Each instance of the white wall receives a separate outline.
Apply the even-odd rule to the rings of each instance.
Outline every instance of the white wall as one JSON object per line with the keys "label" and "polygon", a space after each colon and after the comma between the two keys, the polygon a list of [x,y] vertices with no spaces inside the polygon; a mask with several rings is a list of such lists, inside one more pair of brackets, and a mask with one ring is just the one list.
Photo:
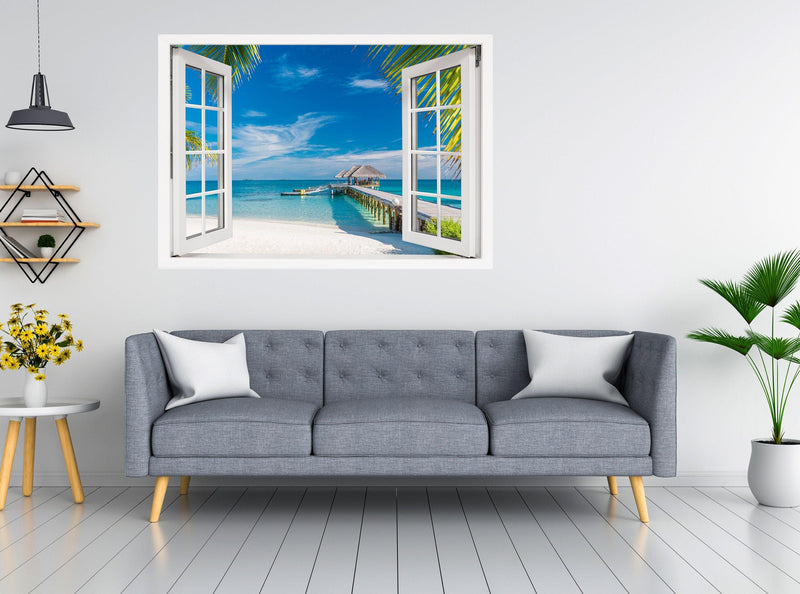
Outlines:
{"label": "white wall", "polygon": [[[699,276],[726,277],[741,274],[757,257],[798,245],[800,132],[800,5],[794,2],[705,1],[641,2],[462,0],[459,11],[452,2],[339,2],[145,1],[42,1],[43,63],[56,108],[67,110],[78,128],[66,134],[0,130],[0,171],[41,166],[57,181],[82,186],[73,203],[82,217],[103,223],[102,229],[86,233],[74,250],[83,263],[59,268],[47,284],[31,286],[12,264],[0,268],[0,305],[29,300],[71,315],[87,350],[49,375],[50,396],[91,396],[103,399],[100,411],[70,420],[85,481],[123,481],[123,337],[152,328],[258,328],[603,328],[642,329],[684,336],[688,330],[707,324],[737,324],[736,315],[695,281]],[[156,40],[158,33],[486,33],[494,35],[495,267],[489,271],[159,271],[156,266]],[[679,338],[679,472],[685,477],[744,474],[751,438],[769,434],[768,415],[758,386],[738,356]],[[6,0],[0,6],[2,74],[0,118],[25,105],[36,63],[33,0]],[[52,426],[40,423],[36,477],[64,482],[63,463]],[[12,396],[22,390],[23,373],[0,372],[0,396]],[[788,411],[788,434],[800,438],[800,395]],[[368,300],[395,306],[364,306]]]}

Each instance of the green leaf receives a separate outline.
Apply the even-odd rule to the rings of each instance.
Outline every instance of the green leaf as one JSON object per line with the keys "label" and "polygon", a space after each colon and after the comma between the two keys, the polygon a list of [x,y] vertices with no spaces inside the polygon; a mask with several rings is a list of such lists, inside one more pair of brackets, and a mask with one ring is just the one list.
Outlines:
{"label": "green leaf", "polygon": [[[249,79],[261,61],[259,45],[185,45],[184,49],[207,57],[231,66],[232,72],[232,85],[235,90],[245,79]],[[214,77],[207,77],[206,88],[209,93],[216,98],[219,90]]]}
{"label": "green leaf", "polygon": [[723,330],[715,328],[705,328],[689,333],[687,337],[694,340],[715,344],[729,348],[743,355],[747,354],[754,344],[754,340],[747,336],[735,336]]}
{"label": "green leaf", "polygon": [[800,351],[800,338],[795,338],[773,337],[747,330],[747,337],[752,341],[753,345],[769,356],[777,360],[788,359]]}
{"label": "green leaf", "polygon": [[744,319],[748,325],[765,309],[765,305],[755,300],[745,289],[742,284],[736,283],[732,281],[717,281],[705,279],[700,279],[700,283],[712,290],[729,302]]}
{"label": "green leaf", "polygon": [[800,330],[800,301],[791,304],[780,318],[780,320]]}
{"label": "green leaf", "polygon": [[767,257],[753,265],[746,274],[742,284],[744,288],[754,300],[767,306],[774,307],[793,291],[800,276],[800,252],[793,250]]}

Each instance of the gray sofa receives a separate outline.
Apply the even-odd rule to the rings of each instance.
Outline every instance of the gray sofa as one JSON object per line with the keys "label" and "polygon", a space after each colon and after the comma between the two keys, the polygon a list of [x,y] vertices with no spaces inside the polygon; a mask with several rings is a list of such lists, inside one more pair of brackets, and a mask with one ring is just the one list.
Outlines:
{"label": "gray sofa", "polygon": [[[305,476],[470,477],[553,475],[607,475],[611,493],[616,493],[616,475],[630,476],[642,521],[648,521],[641,476],[674,476],[676,471],[676,344],[671,336],[635,331],[633,345],[618,387],[631,407],[595,400],[560,398],[510,399],[530,381],[522,331],[330,331],[276,331],[244,330],[251,387],[262,397],[212,400],[164,410],[171,394],[162,357],[152,332],[131,336],[126,340],[126,475],[134,477],[157,476],[151,521],[157,521],[170,475],[182,475],[181,493],[185,493],[191,475]],[[173,332],[179,337],[222,343],[240,331],[197,330]],[[604,336],[626,334],[614,331],[552,331],[568,336]]]}

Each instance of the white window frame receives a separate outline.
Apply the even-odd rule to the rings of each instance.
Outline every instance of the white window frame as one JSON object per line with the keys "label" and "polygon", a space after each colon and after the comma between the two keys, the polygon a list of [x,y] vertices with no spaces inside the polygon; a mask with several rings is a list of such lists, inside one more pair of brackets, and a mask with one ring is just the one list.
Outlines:
{"label": "white window frame", "polygon": [[[232,70],[230,66],[190,51],[172,47],[172,126],[173,130],[172,153],[172,170],[173,174],[172,201],[173,214],[172,247],[172,256],[181,256],[195,250],[209,246],[232,237],[232,165],[231,161],[232,127],[231,99],[232,95]],[[200,156],[201,184],[200,188],[201,212],[199,233],[187,237],[186,204],[188,198],[186,192],[186,155]],[[200,112],[200,134],[202,150],[188,151],[185,143],[187,107]],[[206,175],[205,158],[210,154],[216,154],[222,161],[221,171],[223,183],[213,192],[206,192]],[[199,70],[201,74],[200,103],[187,102],[185,96],[187,66]],[[222,76],[222,91],[215,106],[206,105],[206,73]],[[217,114],[217,148],[213,150],[206,149],[206,113],[214,110]],[[217,227],[207,230],[206,198],[211,195],[217,195]]]}
{"label": "white window frame", "polygon": [[[479,64],[476,59],[478,49],[471,47],[402,69],[403,155],[403,241],[409,242],[471,258],[478,256],[478,243],[477,214],[480,208],[479,163],[479,105],[480,95],[478,87],[480,79]],[[446,109],[461,109],[461,241],[441,237],[442,210],[441,175],[443,151],[441,144],[441,112]],[[414,176],[412,161],[415,156],[434,156],[436,160],[437,186],[435,193],[417,192],[413,186]],[[459,66],[461,75],[461,104],[444,106],[440,105],[440,72]],[[415,230],[417,223],[417,202],[416,196],[425,196],[437,199],[437,234],[433,235]],[[436,138],[435,151],[413,148],[413,141],[417,136],[417,114],[421,113],[431,113],[435,115],[434,123]],[[432,74],[435,78],[435,105],[422,107],[416,105],[417,93],[415,79]]]}
{"label": "white window frame", "polygon": [[[470,35],[456,34],[434,35],[408,34],[327,34],[271,35],[237,34],[160,34],[157,41],[158,143],[157,166],[158,173],[157,200],[157,264],[159,269],[190,270],[336,269],[430,269],[479,270],[493,268],[493,165],[491,156],[493,143],[493,40],[491,35]],[[212,254],[190,254],[174,258],[172,251],[172,180],[171,176],[172,110],[170,79],[172,46],[201,44],[232,45],[252,44],[265,45],[472,45],[481,47],[480,158],[481,165],[480,186],[481,203],[478,215],[481,232],[479,239],[479,258],[436,256],[395,255],[371,257],[331,257],[227,256]]]}

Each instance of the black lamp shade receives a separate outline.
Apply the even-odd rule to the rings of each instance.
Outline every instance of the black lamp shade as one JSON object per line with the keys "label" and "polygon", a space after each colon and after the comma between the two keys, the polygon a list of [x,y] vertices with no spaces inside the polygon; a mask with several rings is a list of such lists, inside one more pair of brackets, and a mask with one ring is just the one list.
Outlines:
{"label": "black lamp shade", "polygon": [[74,127],[67,113],[50,108],[49,94],[44,74],[38,73],[33,76],[30,105],[27,109],[13,111],[6,126],[13,129],[47,131],[72,130]]}

